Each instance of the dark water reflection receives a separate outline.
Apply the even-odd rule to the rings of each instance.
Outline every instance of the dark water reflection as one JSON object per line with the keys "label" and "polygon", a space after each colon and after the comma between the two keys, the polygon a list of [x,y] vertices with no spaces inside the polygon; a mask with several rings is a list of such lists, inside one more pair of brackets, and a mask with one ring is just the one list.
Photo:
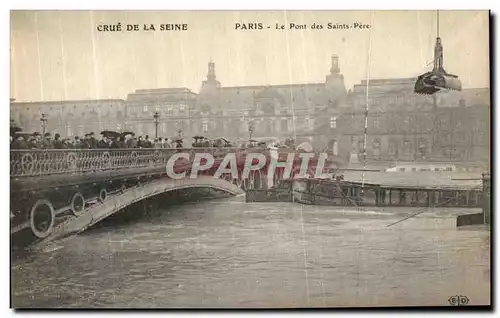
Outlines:
{"label": "dark water reflection", "polygon": [[69,238],[13,261],[13,306],[19,307],[276,307],[448,305],[448,297],[455,295],[467,295],[472,304],[490,304],[490,232],[479,227],[465,230],[456,229],[456,216],[466,210],[437,209],[391,227],[385,227],[415,210],[402,208],[383,211],[359,211],[355,209],[296,205],[287,203],[245,203],[242,197],[172,207],[162,210],[159,216],[142,218],[132,223],[122,224],[112,223],[79,236]]}

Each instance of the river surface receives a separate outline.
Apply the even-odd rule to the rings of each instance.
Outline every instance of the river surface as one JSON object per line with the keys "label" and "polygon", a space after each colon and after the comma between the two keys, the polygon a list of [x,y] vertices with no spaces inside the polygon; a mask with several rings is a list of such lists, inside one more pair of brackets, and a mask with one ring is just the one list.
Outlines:
{"label": "river surface", "polygon": [[35,307],[190,308],[280,308],[303,307],[448,305],[450,296],[463,295],[471,299],[469,304],[490,305],[490,231],[483,228],[456,229],[456,215],[477,212],[463,209],[432,209],[416,217],[390,227],[386,226],[413,213],[419,209],[397,208],[382,210],[310,206],[288,203],[244,203],[244,196],[169,207],[161,210],[158,216],[146,216],[130,223],[116,222],[49,245],[37,251],[12,254],[12,305],[17,308]]}

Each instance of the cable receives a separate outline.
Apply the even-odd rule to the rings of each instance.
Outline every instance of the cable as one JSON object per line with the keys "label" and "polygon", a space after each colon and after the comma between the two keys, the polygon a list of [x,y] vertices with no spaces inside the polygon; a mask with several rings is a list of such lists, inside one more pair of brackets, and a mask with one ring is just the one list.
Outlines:
{"label": "cable", "polygon": [[439,37],[439,10],[437,10],[437,37]]}
{"label": "cable", "polygon": [[[366,170],[366,154],[368,122],[368,118],[369,96],[369,91],[370,69],[371,57],[372,39],[372,35],[374,16],[375,12],[373,9],[370,23],[369,44],[368,50],[367,67],[366,92],[365,116],[364,121],[364,126],[363,149],[363,169]],[[362,179],[361,196],[364,192],[365,174],[365,170],[362,173]]]}

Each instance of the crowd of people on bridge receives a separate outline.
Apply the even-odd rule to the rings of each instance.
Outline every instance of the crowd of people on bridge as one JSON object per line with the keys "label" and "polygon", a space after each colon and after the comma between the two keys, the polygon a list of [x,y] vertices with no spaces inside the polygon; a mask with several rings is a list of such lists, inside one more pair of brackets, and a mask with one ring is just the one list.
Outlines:
{"label": "crowd of people on bridge", "polygon": [[32,134],[19,132],[11,133],[10,144],[10,149],[100,149],[113,148],[117,149],[130,148],[182,148],[182,139],[172,139],[159,137],[152,140],[148,135],[136,137],[133,132],[123,133],[104,132],[100,134],[100,139],[96,138],[93,132],[85,134],[84,137],[76,136],[72,138],[67,137],[63,138],[58,132],[53,135],[50,133],[41,134],[37,132]]}

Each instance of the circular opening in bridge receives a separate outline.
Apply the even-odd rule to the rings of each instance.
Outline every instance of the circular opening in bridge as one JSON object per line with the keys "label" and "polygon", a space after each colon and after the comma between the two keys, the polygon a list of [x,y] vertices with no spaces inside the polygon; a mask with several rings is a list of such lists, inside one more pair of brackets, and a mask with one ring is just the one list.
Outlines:
{"label": "circular opening in bridge", "polygon": [[75,193],[75,194],[72,199],[72,204],[71,202],[73,214],[78,215],[82,212],[85,206],[85,201],[83,195],[80,193]]}
{"label": "circular opening in bridge", "polygon": [[54,224],[55,216],[54,210],[52,205],[49,201],[41,200],[36,202],[31,211],[30,218],[30,226],[34,235],[39,238],[43,238],[49,235],[51,231]]}
{"label": "circular opening in bridge", "polygon": [[103,202],[105,201],[107,197],[107,193],[106,189],[101,189],[99,195],[99,199],[102,203]]}

